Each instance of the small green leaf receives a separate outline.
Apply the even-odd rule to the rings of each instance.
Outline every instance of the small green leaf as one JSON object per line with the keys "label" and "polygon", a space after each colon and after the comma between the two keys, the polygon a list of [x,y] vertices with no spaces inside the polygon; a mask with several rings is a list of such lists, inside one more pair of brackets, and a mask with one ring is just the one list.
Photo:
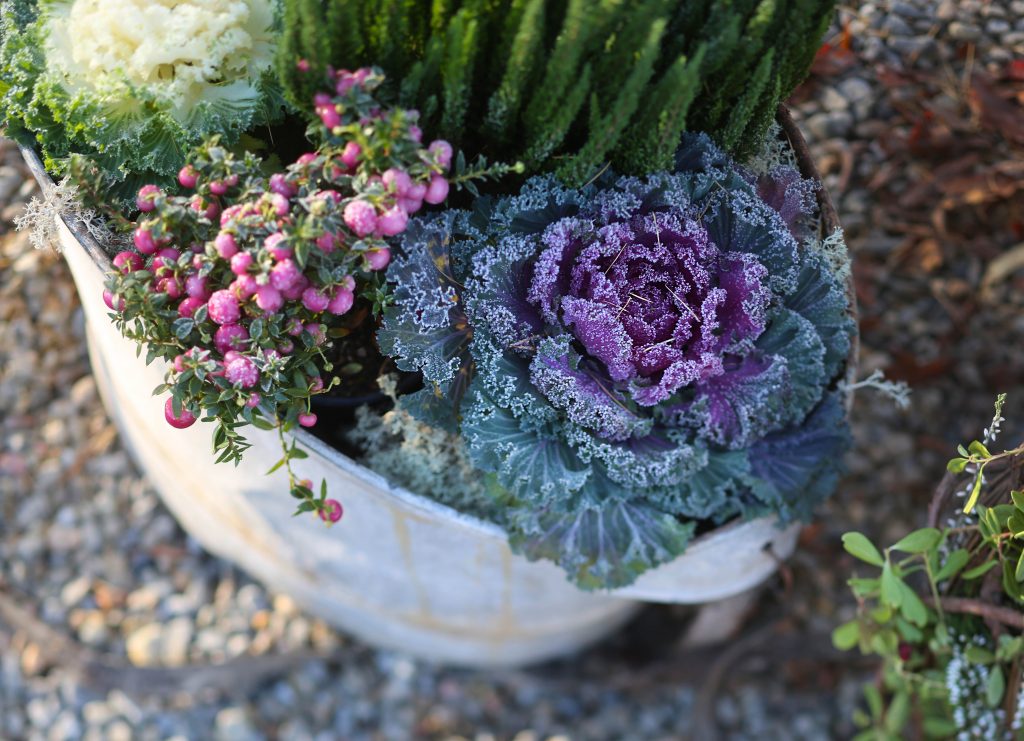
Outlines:
{"label": "small green leaf", "polygon": [[985,446],[984,444],[979,441],[975,440],[968,446],[969,453],[974,456],[985,458],[990,458],[991,454]]}
{"label": "small green leaf", "polygon": [[955,576],[969,561],[969,552],[965,549],[961,548],[950,553],[942,567],[934,576],[937,583]]}
{"label": "small green leaf", "polygon": [[886,561],[884,564],[881,579],[881,598],[883,602],[895,608],[899,608],[902,603],[904,594],[902,580],[893,573],[890,562]]}
{"label": "small green leaf", "polygon": [[1020,556],[1018,559],[1015,570],[1015,577],[1018,582],[1024,581],[1024,551],[1022,551]]}
{"label": "small green leaf", "polygon": [[947,464],[947,471],[954,473],[962,473],[965,469],[968,462],[966,458],[958,457],[949,460]]}
{"label": "small green leaf", "polygon": [[883,702],[881,694],[877,687],[872,682],[864,685],[863,691],[868,704],[869,710],[872,718],[876,720],[881,720],[883,709]]}
{"label": "small green leaf", "polygon": [[924,528],[912,532],[893,545],[893,549],[908,553],[922,553],[932,549],[937,545],[941,538],[941,534],[936,528]]}
{"label": "small green leaf", "polygon": [[858,532],[847,532],[842,537],[843,548],[849,553],[859,559],[870,564],[881,567],[885,563],[880,552],[871,542],[867,537]]}
{"label": "small green leaf", "polygon": [[271,474],[278,470],[285,465],[287,459],[283,457],[277,462],[267,471],[265,475]]}
{"label": "small green leaf", "polygon": [[1007,525],[1010,532],[1017,538],[1024,537],[1024,512],[1017,511],[1007,519]]}
{"label": "small green leaf", "polygon": [[966,580],[971,580],[979,578],[998,565],[998,560],[992,560],[966,571],[961,577]]}
{"label": "small green leaf", "polygon": [[909,717],[910,705],[910,696],[908,691],[904,690],[896,693],[891,702],[887,710],[885,718],[885,728],[890,733],[898,736],[906,724]]}
{"label": "small green leaf", "polygon": [[923,729],[926,737],[936,739],[946,739],[953,738],[960,729],[957,723],[951,719],[929,715],[924,717],[923,722]]}
{"label": "small green leaf", "polygon": [[859,597],[864,598],[872,597],[878,594],[880,586],[880,580],[877,578],[870,579],[856,578],[850,578],[847,582],[854,594]]}
{"label": "small green leaf", "polygon": [[962,444],[957,446],[957,450],[960,454],[961,456],[968,457],[970,454],[968,450],[967,450]]}
{"label": "small green leaf", "polygon": [[1005,679],[1002,669],[999,665],[994,665],[990,671],[986,687],[986,701],[990,707],[998,707],[1002,700],[1005,690]]}
{"label": "small green leaf", "polygon": [[254,416],[252,422],[254,426],[261,430],[265,430],[267,431],[272,430],[276,427],[264,418],[258,416]]}
{"label": "small green leaf", "polygon": [[981,468],[980,468],[975,477],[974,483],[968,500],[963,510],[964,513],[970,513],[977,502],[980,495],[983,477]]}
{"label": "small green leaf", "polygon": [[971,645],[965,651],[965,656],[967,660],[973,663],[983,665],[987,665],[991,664],[995,661],[995,657],[993,653],[987,649],[977,646]]}
{"label": "small green leaf", "polygon": [[1013,599],[1019,602],[1024,600],[1020,585],[1016,577],[1017,564],[1013,563],[1008,560],[1002,561],[1003,569],[1003,588],[1006,594]]}
{"label": "small green leaf", "polygon": [[899,583],[901,592],[901,611],[904,617],[912,623],[920,627],[927,626],[929,614],[925,605],[915,591],[900,579]]}
{"label": "small green leaf", "polygon": [[1014,504],[1018,510],[1024,511],[1024,492],[1017,490],[1012,490],[1011,493],[1011,498]]}
{"label": "small green leaf", "polygon": [[852,620],[841,625],[834,629],[832,633],[832,643],[837,649],[845,651],[850,650],[858,644],[860,635],[860,627],[857,620]]}

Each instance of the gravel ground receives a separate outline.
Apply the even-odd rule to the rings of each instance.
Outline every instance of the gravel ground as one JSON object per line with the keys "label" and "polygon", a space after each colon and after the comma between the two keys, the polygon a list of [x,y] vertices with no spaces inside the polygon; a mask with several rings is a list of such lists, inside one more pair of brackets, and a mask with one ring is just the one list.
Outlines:
{"label": "gravel ground", "polygon": [[[877,394],[861,394],[853,417],[860,448],[850,459],[851,474],[818,523],[804,532],[801,551],[767,591],[758,615],[739,639],[718,653],[687,654],[673,647],[685,610],[652,607],[619,636],[579,657],[524,671],[482,672],[451,670],[362,646],[299,612],[287,597],[269,593],[230,565],[207,555],[181,531],[131,463],[101,405],[87,363],[82,318],[69,274],[57,254],[36,250],[10,224],[36,190],[13,148],[0,142],[0,739],[515,739],[712,738],[827,739],[851,736],[849,717],[872,665],[831,652],[827,632],[854,608],[842,585],[852,564],[836,546],[839,533],[861,527],[884,540],[923,518],[924,505],[951,447],[985,425],[995,391],[1010,391],[1008,434],[1024,413],[1021,379],[1024,275],[991,270],[995,259],[1024,239],[1024,204],[1013,186],[959,205],[950,183],[963,177],[1020,157],[1021,139],[993,134],[978,94],[965,89],[973,73],[996,79],[1024,55],[1024,1],[881,0],[845,6],[812,78],[793,102],[847,227],[861,304],[865,370],[880,368],[916,388],[909,413]],[[943,132],[922,128],[915,102],[925,93],[936,106],[970,114],[967,134],[953,126],[957,146],[977,156],[948,178],[933,178],[937,167],[962,152],[938,147]],[[942,198],[954,198],[942,221],[933,218]]]}

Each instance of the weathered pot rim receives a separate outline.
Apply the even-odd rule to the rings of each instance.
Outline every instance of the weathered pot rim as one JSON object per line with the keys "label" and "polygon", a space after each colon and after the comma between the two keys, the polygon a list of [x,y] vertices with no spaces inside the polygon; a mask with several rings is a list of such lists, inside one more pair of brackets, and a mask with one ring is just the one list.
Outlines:
{"label": "weathered pot rim", "polygon": [[[459,511],[449,506],[395,485],[382,475],[357,462],[304,429],[298,429],[291,432],[300,444],[351,475],[371,482],[406,506],[427,516],[442,518],[486,537],[508,539],[508,533],[499,525]],[[794,150],[801,173],[820,183],[821,179],[801,133],[786,108],[781,105],[778,112],[778,122]],[[736,518],[692,539],[684,555],[711,548],[720,540],[733,537],[736,532],[754,526],[762,518],[748,519]],[[103,273],[114,271],[111,259],[88,231],[75,220],[66,218],[64,213],[57,215]],[[44,193],[48,195],[56,186],[35,149],[17,141],[22,156]],[[822,186],[818,190],[823,228],[829,231],[839,226],[836,210],[826,189]],[[855,332],[847,362],[846,380],[855,380],[859,337]],[[851,279],[848,286],[850,312],[856,318],[856,299]],[[597,592],[628,596],[631,586]],[[847,407],[852,403],[852,393],[848,393]]]}

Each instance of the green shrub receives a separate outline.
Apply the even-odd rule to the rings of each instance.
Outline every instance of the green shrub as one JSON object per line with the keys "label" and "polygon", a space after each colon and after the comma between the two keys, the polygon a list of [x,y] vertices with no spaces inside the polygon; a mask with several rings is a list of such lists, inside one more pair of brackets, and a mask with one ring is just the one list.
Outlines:
{"label": "green shrub", "polygon": [[[439,0],[284,0],[284,31],[277,68],[290,101],[306,111],[328,64],[346,69],[374,63],[399,82],[400,103],[421,110],[424,124],[469,152],[484,151],[497,158],[524,161],[531,172],[554,169],[568,182],[582,183],[594,176],[607,161],[628,174],[669,168],[683,130],[703,130],[740,158],[756,152],[778,105],[804,77],[833,11],[834,0]],[[297,58],[310,62],[308,73],[295,66]]]}

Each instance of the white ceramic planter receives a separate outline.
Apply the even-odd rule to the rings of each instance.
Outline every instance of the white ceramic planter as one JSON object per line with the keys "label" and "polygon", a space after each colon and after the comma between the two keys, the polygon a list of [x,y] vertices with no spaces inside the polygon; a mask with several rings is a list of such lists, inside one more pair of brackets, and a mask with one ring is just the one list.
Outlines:
{"label": "white ceramic planter", "polygon": [[[641,600],[695,604],[727,599],[761,584],[794,549],[799,527],[778,528],[770,518],[727,525],[695,540],[683,556],[648,573],[627,589],[588,594],[571,585],[559,568],[548,562],[530,562],[511,553],[503,530],[395,486],[302,430],[297,440],[310,454],[297,464],[299,474],[314,480],[326,478],[333,493],[343,502],[347,512],[339,525],[329,529],[313,517],[293,518],[285,474],[263,475],[267,467],[280,456],[276,433],[249,429],[245,433],[253,445],[241,467],[213,464],[210,427],[201,423],[183,431],[170,428],[164,420],[163,401],[150,392],[163,381],[165,367],[159,362],[146,367],[133,342],[123,338],[111,322],[101,296],[109,261],[90,237],[59,222],[62,252],[72,271],[85,312],[91,362],[104,402],[128,448],[185,530],[210,551],[233,562],[272,589],[290,594],[303,608],[367,642],[435,660],[473,666],[520,665],[572,652],[613,631],[633,614]],[[39,177],[41,168],[31,151],[25,156]],[[54,187],[44,173],[40,179],[44,188]]]}

